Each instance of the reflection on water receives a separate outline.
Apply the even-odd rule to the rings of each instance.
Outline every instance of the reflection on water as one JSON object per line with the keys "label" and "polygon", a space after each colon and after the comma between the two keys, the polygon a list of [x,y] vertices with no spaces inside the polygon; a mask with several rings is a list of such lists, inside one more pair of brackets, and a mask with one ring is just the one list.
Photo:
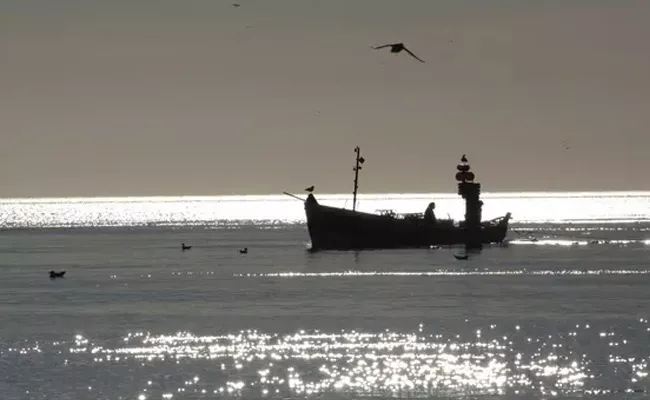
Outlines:
{"label": "reflection on water", "polygon": [[[239,397],[243,398],[302,396],[333,394],[348,396],[422,397],[484,395],[558,395],[612,393],[646,393],[650,386],[647,376],[650,357],[646,350],[639,352],[650,337],[648,320],[641,319],[632,326],[598,328],[583,323],[561,332],[540,335],[539,327],[525,326],[498,327],[494,325],[476,327],[467,322],[465,333],[430,333],[421,325],[416,331],[401,333],[386,330],[380,333],[345,331],[334,333],[302,331],[287,335],[270,334],[254,331],[246,331],[216,336],[197,336],[187,332],[166,335],[138,332],[129,333],[118,341],[102,341],[77,335],[71,342],[31,343],[2,349],[1,360],[19,365],[37,362],[44,354],[54,360],[53,370],[74,376],[74,385],[97,396],[148,399]],[[131,386],[109,384],[111,378],[125,366],[134,374]],[[25,392],[38,393],[38,387],[27,386]],[[85,372],[76,376],[81,365]]]}

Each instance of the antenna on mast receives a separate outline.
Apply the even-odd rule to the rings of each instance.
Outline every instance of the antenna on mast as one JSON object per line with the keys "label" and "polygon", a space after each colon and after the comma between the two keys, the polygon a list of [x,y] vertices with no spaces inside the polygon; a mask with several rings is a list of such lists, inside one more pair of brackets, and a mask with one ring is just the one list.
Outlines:
{"label": "antenna on mast", "polygon": [[355,167],[352,169],[355,173],[354,181],[353,200],[353,211],[357,210],[356,209],[356,201],[358,189],[358,180],[359,170],[362,169],[361,165],[366,161],[360,154],[360,147],[356,146],[354,150],[356,154],[356,160]]}

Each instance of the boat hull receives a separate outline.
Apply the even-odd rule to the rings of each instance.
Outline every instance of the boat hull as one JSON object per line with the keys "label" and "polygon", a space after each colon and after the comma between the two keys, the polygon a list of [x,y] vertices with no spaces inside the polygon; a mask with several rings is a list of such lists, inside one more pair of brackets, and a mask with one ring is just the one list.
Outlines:
{"label": "boat hull", "polygon": [[[428,221],[422,218],[402,219],[390,216],[366,213],[320,205],[311,194],[305,202],[305,208],[312,251],[329,250],[395,249],[408,248],[428,248],[432,246],[464,245],[466,236],[463,227],[455,225],[449,221]],[[507,233],[509,216],[497,224],[484,223],[481,228],[481,241],[485,244],[503,242]]]}

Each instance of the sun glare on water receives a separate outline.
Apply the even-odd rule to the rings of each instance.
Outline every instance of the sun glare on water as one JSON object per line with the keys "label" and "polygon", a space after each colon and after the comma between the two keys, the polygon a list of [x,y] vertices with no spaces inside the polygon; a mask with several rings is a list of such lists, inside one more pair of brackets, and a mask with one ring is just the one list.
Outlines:
{"label": "sun glare on water", "polygon": [[[215,336],[198,336],[188,332],[165,335],[155,335],[148,332],[132,332],[123,337],[120,344],[101,343],[77,334],[72,342],[11,348],[3,352],[5,357],[18,359],[35,352],[59,353],[63,365],[88,364],[109,369],[115,366],[137,363],[144,372],[154,367],[162,371],[173,371],[180,364],[186,372],[186,379],[171,381],[164,372],[141,378],[138,398],[179,398],[248,397],[308,396],[332,393],[394,397],[514,395],[521,394],[540,396],[633,392],[643,391],[640,384],[647,376],[648,360],[627,355],[637,339],[616,331],[600,331],[587,324],[577,324],[571,331],[538,337],[533,327],[517,326],[508,328],[509,335],[501,334],[495,325],[474,328],[466,335],[427,334],[422,325],[414,332],[396,332],[387,330],[380,333],[345,331],[330,333],[318,331],[301,331],[290,334],[271,334],[250,330]],[[606,362],[627,372],[619,387],[603,388],[595,384],[603,366],[585,356],[581,349],[581,342],[609,347],[610,356]],[[646,320],[641,319],[639,328],[650,330]],[[190,366],[199,363],[199,370]]]}
{"label": "sun glare on water", "polygon": [[[176,197],[100,198],[28,199],[8,199],[0,201],[0,227],[77,227],[122,226],[226,225],[242,221],[301,223],[305,221],[304,209],[300,201],[283,195],[266,196]],[[499,217],[511,212],[516,223],[535,222],[630,222],[650,220],[650,192],[614,192],[606,193],[483,193],[484,206],[483,213],[484,220]],[[381,195],[360,195],[358,206],[359,211],[372,212],[382,209],[392,209],[402,213],[423,212],[430,201],[436,202],[436,212],[440,218],[462,219],[464,214],[464,203],[456,194],[385,194]],[[323,205],[351,208],[351,196],[347,195],[316,195]]]}

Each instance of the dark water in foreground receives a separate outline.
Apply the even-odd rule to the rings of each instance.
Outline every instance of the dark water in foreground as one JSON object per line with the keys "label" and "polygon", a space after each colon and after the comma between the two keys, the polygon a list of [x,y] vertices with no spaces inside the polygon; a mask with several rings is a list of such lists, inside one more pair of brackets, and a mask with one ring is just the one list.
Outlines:
{"label": "dark water in foreground", "polygon": [[[158,226],[3,230],[0,235],[0,391],[2,399],[135,399],[302,398],[419,397],[444,398],[645,398],[649,397],[650,325],[649,223],[608,223],[596,221],[585,225],[563,223],[516,225],[511,238],[520,239],[531,233],[540,239],[536,244],[515,240],[507,247],[488,248],[476,259],[456,261],[452,249],[397,251],[306,253],[307,234],[304,225],[245,223],[210,226]],[[67,270],[66,279],[51,281],[46,274],[50,270]],[[180,252],[181,241],[195,246],[190,252]],[[248,255],[239,255],[238,248],[249,247]]]}

